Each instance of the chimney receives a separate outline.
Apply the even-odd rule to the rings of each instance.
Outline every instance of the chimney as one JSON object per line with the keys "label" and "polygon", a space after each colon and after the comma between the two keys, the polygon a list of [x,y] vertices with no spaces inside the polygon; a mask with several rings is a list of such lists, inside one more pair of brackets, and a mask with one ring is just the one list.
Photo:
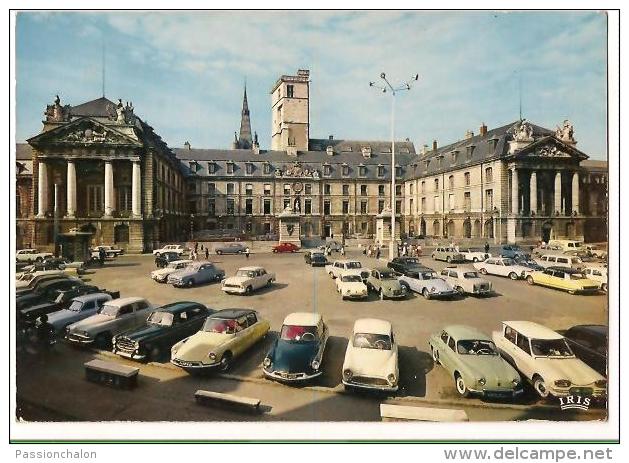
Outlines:
{"label": "chimney", "polygon": [[334,136],[333,135],[329,135],[329,138],[327,139],[332,140],[334,139]]}
{"label": "chimney", "polygon": [[405,140],[406,142],[410,142],[410,138],[406,137]]}
{"label": "chimney", "polygon": [[191,145],[189,141],[187,141],[184,143],[184,147],[188,149],[189,150],[191,149]]}
{"label": "chimney", "polygon": [[305,69],[298,69],[297,74],[298,77],[302,77],[307,78],[309,77],[309,70]]}
{"label": "chimney", "polygon": [[469,139],[473,137],[474,136],[474,132],[469,130],[467,130],[465,135],[465,139]]}
{"label": "chimney", "polygon": [[487,127],[484,122],[480,125],[479,132],[480,136],[485,136],[487,133]]}
{"label": "chimney", "polygon": [[428,153],[428,145],[424,144],[422,147],[421,152],[422,155],[424,155]]}
{"label": "chimney", "polygon": [[433,140],[433,146],[432,150],[436,152],[438,147],[437,140]]}

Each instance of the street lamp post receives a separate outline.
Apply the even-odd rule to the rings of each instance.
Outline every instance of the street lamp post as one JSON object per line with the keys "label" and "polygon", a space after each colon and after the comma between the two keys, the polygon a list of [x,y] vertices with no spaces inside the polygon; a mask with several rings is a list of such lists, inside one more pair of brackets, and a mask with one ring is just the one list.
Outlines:
{"label": "street lamp post", "polygon": [[387,78],[384,72],[379,75],[385,85],[376,85],[374,81],[369,83],[370,87],[375,87],[385,93],[389,92],[392,96],[391,103],[391,186],[391,232],[389,250],[389,259],[391,260],[395,257],[394,248],[396,244],[395,240],[396,210],[396,199],[395,182],[396,178],[395,157],[395,97],[398,92],[411,89],[411,82],[418,80],[419,75],[415,74],[410,80],[403,83],[396,87],[393,87]]}

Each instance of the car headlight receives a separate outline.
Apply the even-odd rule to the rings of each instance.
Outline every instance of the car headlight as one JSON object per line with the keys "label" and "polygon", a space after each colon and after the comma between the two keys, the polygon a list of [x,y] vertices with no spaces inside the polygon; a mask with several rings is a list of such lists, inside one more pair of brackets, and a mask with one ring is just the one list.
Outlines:
{"label": "car headlight", "polygon": [[477,380],[478,384],[481,384],[479,385],[484,386],[486,384],[486,380],[485,378],[481,378]]}
{"label": "car headlight", "polygon": [[216,359],[216,354],[214,352],[210,352],[208,355],[209,359],[213,361],[217,360]]}
{"label": "car headlight", "polygon": [[354,373],[350,370],[352,369],[345,369],[343,372],[343,376],[345,380],[349,380],[352,378],[353,374]]}
{"label": "car headlight", "polygon": [[436,292],[436,288],[434,286],[430,288],[430,292],[434,292],[432,293]]}
{"label": "car headlight", "polygon": [[271,359],[268,357],[266,357],[263,361],[263,366],[266,367],[270,367],[272,362],[271,363]]}
{"label": "car headlight", "polygon": [[561,379],[559,380],[554,381],[555,386],[558,387],[566,388],[571,386],[571,382],[568,380]]}
{"label": "car headlight", "polygon": [[516,378],[515,377],[512,381],[513,386],[518,386],[520,382],[520,380]]}
{"label": "car headlight", "polygon": [[318,360],[314,359],[311,363],[311,366],[313,370],[318,370],[320,366],[320,362]]}
{"label": "car headlight", "polygon": [[390,386],[394,386],[396,383],[397,379],[394,373],[392,373],[387,376],[387,380]]}

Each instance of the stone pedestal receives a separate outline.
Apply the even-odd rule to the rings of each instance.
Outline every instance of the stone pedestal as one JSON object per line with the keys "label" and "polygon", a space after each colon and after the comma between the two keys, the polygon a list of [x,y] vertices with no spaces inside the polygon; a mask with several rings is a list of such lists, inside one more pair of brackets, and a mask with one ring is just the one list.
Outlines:
{"label": "stone pedestal", "polygon": [[301,233],[300,226],[300,215],[294,212],[291,207],[287,207],[283,212],[278,215],[279,223],[279,243],[292,243],[301,246],[301,241],[300,237]]}
{"label": "stone pedestal", "polygon": [[[387,246],[390,244],[391,236],[391,209],[384,209],[381,213],[376,216],[376,244],[382,246]],[[396,216],[395,229],[395,234],[394,238],[396,242],[399,240],[400,232],[400,218]]]}

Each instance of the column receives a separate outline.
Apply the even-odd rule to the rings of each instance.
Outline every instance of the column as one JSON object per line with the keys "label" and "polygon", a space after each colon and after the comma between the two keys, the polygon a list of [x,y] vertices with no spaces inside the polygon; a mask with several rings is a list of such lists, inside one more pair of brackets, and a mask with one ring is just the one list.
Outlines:
{"label": "column", "polygon": [[561,214],[563,213],[562,208],[561,173],[560,171],[557,171],[555,175],[554,188],[554,206],[553,213],[558,212]]}
{"label": "column", "polygon": [[113,187],[114,183],[113,174],[113,166],[111,161],[105,161],[105,180],[104,197],[104,201],[105,217],[111,217],[113,210]]}
{"label": "column", "polygon": [[47,167],[46,163],[40,161],[38,167],[38,217],[45,217],[48,209],[48,182]]}
{"label": "column", "polygon": [[517,215],[519,212],[519,194],[518,175],[517,171],[514,167],[512,170],[512,211],[511,209],[512,214]]}
{"label": "column", "polygon": [[579,174],[576,172],[574,172],[572,178],[572,211],[576,211],[577,215],[580,213],[579,202]]}
{"label": "column", "polygon": [[54,183],[54,216],[57,217],[59,216],[59,186],[61,186],[57,183]]}
{"label": "column", "polygon": [[141,169],[140,160],[132,162],[132,213],[133,217],[141,217]]}
{"label": "column", "polygon": [[532,170],[530,178],[530,212],[537,214],[537,181],[536,172]]}
{"label": "column", "polygon": [[66,179],[67,190],[66,197],[67,195],[67,200],[66,216],[71,218],[75,217],[76,211],[76,170],[74,161],[67,161],[67,181]]}

